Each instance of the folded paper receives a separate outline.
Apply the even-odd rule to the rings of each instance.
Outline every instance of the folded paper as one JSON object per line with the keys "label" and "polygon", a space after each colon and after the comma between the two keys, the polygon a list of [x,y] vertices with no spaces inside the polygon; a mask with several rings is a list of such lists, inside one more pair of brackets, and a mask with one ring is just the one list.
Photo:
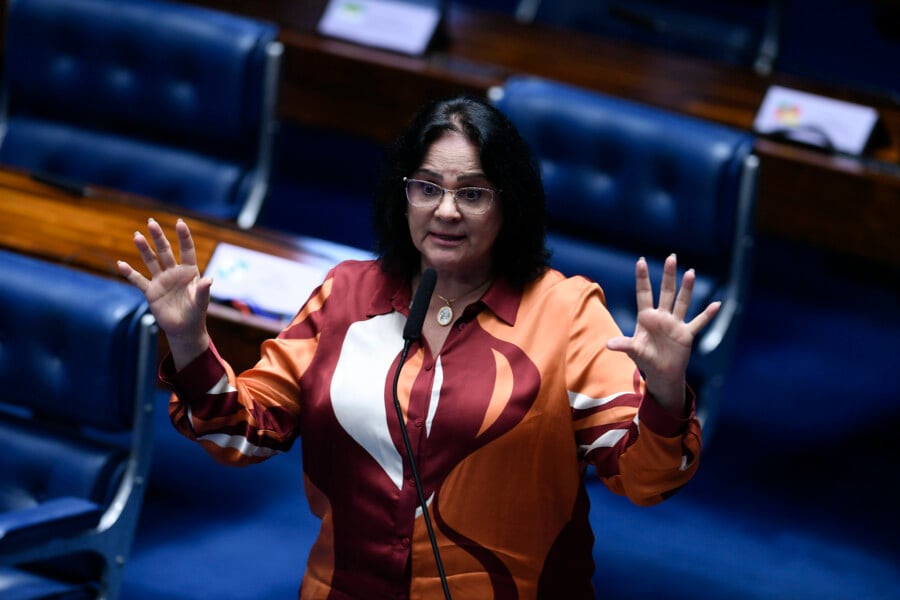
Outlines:
{"label": "folded paper", "polygon": [[329,269],[344,259],[369,259],[369,254],[352,248],[310,239],[308,248],[304,245],[305,262],[300,262],[280,257],[222,242],[217,245],[205,271],[205,275],[213,278],[211,296],[213,300],[228,304],[237,304],[247,308],[253,313],[287,321],[299,310],[311,293],[324,279]]}
{"label": "folded paper", "polygon": [[776,136],[840,152],[857,155],[862,153],[878,119],[878,113],[873,108],[779,86],[771,86],[768,90],[754,121],[754,128],[758,133]]}
{"label": "folded paper", "polygon": [[433,37],[440,21],[441,11],[437,3],[419,2],[415,3],[401,0],[329,0],[318,26],[318,31],[324,35],[343,39],[364,45],[386,49],[412,55],[420,55],[424,53]]}

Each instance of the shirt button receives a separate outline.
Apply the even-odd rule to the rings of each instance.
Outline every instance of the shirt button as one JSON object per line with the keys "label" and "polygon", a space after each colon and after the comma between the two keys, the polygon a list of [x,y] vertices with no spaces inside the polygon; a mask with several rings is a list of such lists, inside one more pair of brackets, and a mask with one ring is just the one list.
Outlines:
{"label": "shirt button", "polygon": [[421,427],[424,425],[424,421],[422,418],[418,418],[415,422],[416,427]]}
{"label": "shirt button", "polygon": [[401,539],[401,545],[404,547],[408,547],[410,543],[410,539],[407,537],[405,537]]}

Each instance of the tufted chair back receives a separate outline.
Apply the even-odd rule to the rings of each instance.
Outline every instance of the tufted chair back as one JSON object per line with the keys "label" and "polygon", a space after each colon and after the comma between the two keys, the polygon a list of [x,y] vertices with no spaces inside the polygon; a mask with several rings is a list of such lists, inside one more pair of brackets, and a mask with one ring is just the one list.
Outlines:
{"label": "tufted chair back", "polygon": [[157,328],[141,293],[122,281],[108,279],[5,251],[0,251],[0,488],[0,572],[0,589],[18,598],[49,597],[51,592],[115,598],[133,538],[150,463],[153,401]]}
{"label": "tufted chair back", "polygon": [[252,224],[267,192],[281,44],[276,41],[276,26],[191,5],[152,0],[12,0],[7,10],[5,105],[0,120],[0,162],[81,184],[93,184],[143,195],[215,217],[239,220],[244,227]]}
{"label": "tufted chair back", "polygon": [[666,51],[752,67],[761,75],[770,75],[777,57],[782,27],[784,0],[731,0],[724,2],[713,0],[593,0],[521,0],[517,15],[520,20],[573,29],[592,34],[623,39],[631,43],[656,47]]}
{"label": "tufted chair back", "polygon": [[514,77],[490,93],[495,104],[513,121],[539,160],[546,193],[548,222],[547,243],[553,254],[552,265],[568,275],[582,274],[598,282],[604,290],[610,311],[625,333],[633,332],[636,314],[634,265],[639,256],[646,256],[657,288],[666,255],[676,252],[680,269],[694,267],[697,273],[691,316],[717,298],[724,302],[718,318],[698,341],[689,370],[689,382],[698,393],[698,405],[707,432],[711,431],[719,391],[732,352],[738,316],[746,295],[757,160],[752,153],[753,139],[749,134],[685,116],[552,81],[526,77]]}

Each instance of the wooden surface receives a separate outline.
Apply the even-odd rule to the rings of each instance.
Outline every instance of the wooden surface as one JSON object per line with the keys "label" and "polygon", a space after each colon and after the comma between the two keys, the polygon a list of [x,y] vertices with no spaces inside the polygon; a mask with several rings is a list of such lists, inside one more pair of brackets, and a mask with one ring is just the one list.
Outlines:
{"label": "wooden surface", "polygon": [[757,145],[762,158],[757,216],[757,226],[760,231],[834,251],[840,254],[894,267],[900,266],[900,175],[880,170],[877,166],[867,166],[854,159],[829,157],[817,152],[760,139]]}
{"label": "wooden surface", "polygon": [[[0,247],[119,279],[116,261],[122,259],[146,274],[146,269],[133,243],[133,233],[138,230],[146,233],[146,224],[149,217],[155,218],[167,232],[172,232],[179,215],[188,222],[194,238],[200,271],[204,271],[217,244],[225,242],[302,262],[316,261],[301,239],[261,230],[249,232],[231,225],[197,217],[180,210],[176,212],[142,198],[93,189],[88,197],[79,197],[35,181],[23,173],[0,170]],[[259,343],[279,332],[281,325],[278,321],[242,313],[225,305],[212,304],[209,313],[209,328],[219,350],[238,371],[253,365],[259,357]]]}

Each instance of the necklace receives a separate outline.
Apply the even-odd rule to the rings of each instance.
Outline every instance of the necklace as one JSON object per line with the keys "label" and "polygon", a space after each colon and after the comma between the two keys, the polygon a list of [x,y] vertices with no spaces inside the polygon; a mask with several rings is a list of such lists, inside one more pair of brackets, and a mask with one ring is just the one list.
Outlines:
{"label": "necklace", "polygon": [[445,306],[441,307],[436,314],[436,319],[439,325],[446,326],[452,322],[454,314],[451,304],[457,299],[448,299],[439,294],[436,294],[440,300],[444,302]]}
{"label": "necklace", "polygon": [[[446,326],[453,322],[454,314],[452,304],[459,298],[449,299],[439,294],[435,293],[435,294],[445,305],[439,309],[436,315],[436,320],[439,325]],[[493,279],[489,278],[472,290],[473,291],[477,290]]]}

